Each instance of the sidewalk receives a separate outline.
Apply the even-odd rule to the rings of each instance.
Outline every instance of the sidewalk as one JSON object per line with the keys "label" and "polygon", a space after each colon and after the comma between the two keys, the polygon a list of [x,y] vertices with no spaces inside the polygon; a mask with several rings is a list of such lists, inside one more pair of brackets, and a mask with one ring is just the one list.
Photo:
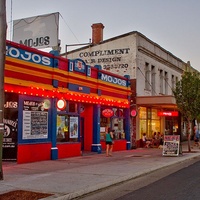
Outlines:
{"label": "sidewalk", "polygon": [[[0,194],[2,194],[14,190],[26,190],[30,191],[55,194],[52,196],[45,198],[45,200],[58,199],[56,200],[67,199],[71,199],[96,190],[146,174],[158,169],[180,162],[200,156],[200,149],[196,147],[192,148],[193,153],[184,153],[188,150],[186,141],[182,144],[183,154],[177,157],[162,156],[162,149],[152,148],[140,148],[127,151],[113,152],[113,157],[106,157],[105,154],[93,154],[77,157],[58,160],[43,161],[34,163],[20,164],[5,162],[3,162],[3,170],[4,180],[0,181]],[[193,141],[191,141],[191,146],[193,145]]]}

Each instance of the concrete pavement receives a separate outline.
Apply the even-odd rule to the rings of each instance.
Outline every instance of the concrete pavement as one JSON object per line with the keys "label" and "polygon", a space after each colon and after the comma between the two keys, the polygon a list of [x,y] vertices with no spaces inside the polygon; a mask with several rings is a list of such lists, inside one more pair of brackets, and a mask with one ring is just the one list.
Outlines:
{"label": "concrete pavement", "polygon": [[[118,183],[144,175],[158,169],[200,156],[200,149],[197,147],[193,147],[192,153],[187,153],[187,141],[182,144],[183,154],[176,157],[162,156],[162,149],[154,148],[141,148],[125,151],[113,152],[113,157],[106,157],[105,153],[99,154],[88,154],[78,157],[56,160],[45,161],[23,164],[19,164],[7,162],[3,162],[3,168],[4,180],[0,181],[0,194],[15,190],[25,190],[37,192],[49,193],[53,194],[52,196],[45,198],[45,200],[58,199],[56,200],[71,199]],[[193,140],[190,144],[193,145]]]}

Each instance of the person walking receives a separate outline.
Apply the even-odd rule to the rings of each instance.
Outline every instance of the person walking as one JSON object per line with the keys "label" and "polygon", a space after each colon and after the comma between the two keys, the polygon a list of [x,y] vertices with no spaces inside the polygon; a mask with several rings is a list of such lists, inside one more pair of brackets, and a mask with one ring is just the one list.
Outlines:
{"label": "person walking", "polygon": [[107,158],[108,156],[112,156],[113,144],[113,133],[110,128],[107,128],[105,142],[106,140],[106,154]]}

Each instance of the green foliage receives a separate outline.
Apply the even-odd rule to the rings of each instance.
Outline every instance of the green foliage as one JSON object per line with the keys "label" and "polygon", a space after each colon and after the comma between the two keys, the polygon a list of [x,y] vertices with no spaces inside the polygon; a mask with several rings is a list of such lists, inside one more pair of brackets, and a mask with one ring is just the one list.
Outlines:
{"label": "green foliage", "polygon": [[194,72],[195,73],[188,72],[184,72],[183,76],[182,74],[182,79],[176,83],[176,86],[174,90],[173,89],[174,98],[175,96],[177,106],[182,115],[189,121],[199,118],[200,112],[200,78],[198,73]]}

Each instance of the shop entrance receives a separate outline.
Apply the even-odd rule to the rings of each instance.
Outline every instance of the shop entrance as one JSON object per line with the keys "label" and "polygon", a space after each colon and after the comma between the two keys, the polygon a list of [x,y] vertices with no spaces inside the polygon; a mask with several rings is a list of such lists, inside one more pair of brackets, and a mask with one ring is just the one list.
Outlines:
{"label": "shop entrance", "polygon": [[82,116],[80,119],[80,136],[81,148],[82,152],[84,149],[84,119]]}

